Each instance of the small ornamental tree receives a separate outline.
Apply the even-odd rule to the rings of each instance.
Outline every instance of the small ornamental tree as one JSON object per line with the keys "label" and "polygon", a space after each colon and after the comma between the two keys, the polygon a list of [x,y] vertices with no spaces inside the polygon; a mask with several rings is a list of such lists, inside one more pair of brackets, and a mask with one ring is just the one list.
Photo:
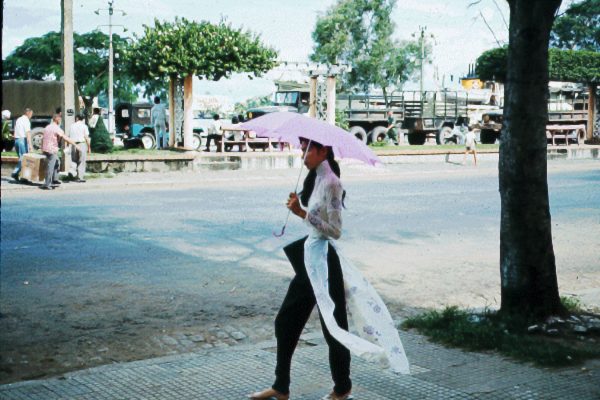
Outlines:
{"label": "small ornamental tree", "polygon": [[161,22],[155,19],[154,26],[144,26],[144,34],[140,37],[136,37],[137,41],[126,54],[130,72],[141,82],[148,80],[164,81],[169,77],[185,77],[192,74],[199,78],[217,81],[222,78],[230,77],[233,73],[246,72],[258,77],[275,67],[276,51],[263,45],[258,37],[249,32],[234,28],[222,21],[216,25],[206,21],[198,22],[190,21],[184,18],[176,18],[174,22]]}
{"label": "small ornamental tree", "polygon": [[95,128],[90,129],[90,140],[91,148],[92,152],[99,153],[108,153],[112,151],[113,145],[110,135],[102,119],[103,118],[99,118],[95,127]]}
{"label": "small ornamental tree", "polygon": [[[273,68],[276,63],[277,52],[261,43],[259,37],[249,32],[234,28],[222,21],[216,25],[206,21],[198,22],[190,21],[184,18],[176,18],[174,22],[161,22],[155,19],[154,26],[144,26],[144,34],[140,37],[136,37],[137,41],[127,54],[129,70],[139,82],[155,82],[158,87],[164,87],[168,78],[173,82],[175,78],[184,78],[184,147],[191,148],[192,134],[192,77],[217,81],[224,77],[229,77],[234,73],[248,73],[258,77]],[[171,112],[172,117],[176,112]],[[170,99],[173,107],[173,99]],[[170,139],[174,140],[173,134]]]}

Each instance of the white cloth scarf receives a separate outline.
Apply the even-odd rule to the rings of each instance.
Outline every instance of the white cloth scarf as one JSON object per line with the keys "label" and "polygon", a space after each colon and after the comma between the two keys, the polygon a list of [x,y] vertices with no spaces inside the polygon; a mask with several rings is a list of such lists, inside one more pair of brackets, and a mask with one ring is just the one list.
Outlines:
{"label": "white cloth scarf", "polygon": [[[339,180],[330,169],[329,162],[325,161],[318,166],[314,190],[309,201],[306,221],[312,230],[304,245],[304,261],[322,318],[332,336],[357,356],[379,363],[383,367],[389,367],[392,371],[403,374],[410,374],[409,364],[397,330],[389,312],[383,301],[369,282],[353,264],[342,255],[329,236],[337,238],[341,235],[341,195],[343,191]],[[340,261],[344,282],[349,331],[341,329],[334,318],[335,305],[329,294],[328,271],[327,257],[329,243],[335,248]]]}

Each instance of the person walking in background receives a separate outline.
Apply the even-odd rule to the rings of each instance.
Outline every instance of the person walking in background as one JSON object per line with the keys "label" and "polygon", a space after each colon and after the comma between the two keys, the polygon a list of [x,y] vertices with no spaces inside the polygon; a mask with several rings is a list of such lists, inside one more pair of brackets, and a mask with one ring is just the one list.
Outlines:
{"label": "person walking in background", "polygon": [[387,124],[388,122],[387,131],[387,135],[390,140],[392,140],[395,145],[398,145],[398,137],[396,131],[396,121],[392,111],[388,111]]}
{"label": "person walking in background", "polygon": [[42,145],[42,150],[47,159],[47,169],[44,184],[39,188],[46,190],[50,190],[62,183],[58,179],[58,174],[60,166],[60,160],[58,157],[58,152],[59,148],[58,143],[58,139],[61,138],[73,146],[72,151],[81,152],[81,148],[63,132],[63,131],[60,127],[62,120],[61,114],[54,114],[52,121],[49,125],[46,126],[43,132]]}
{"label": "person walking in background", "polygon": [[91,117],[89,118],[88,125],[89,129],[95,129],[97,124],[100,117],[100,108],[93,108],[93,112]]}
{"label": "person walking in background", "polygon": [[[85,182],[86,162],[87,154],[91,154],[91,151],[88,126],[85,124],[83,116],[79,115],[75,115],[75,122],[71,127],[69,134],[70,139],[74,141],[76,145],[71,145],[71,153],[72,161],[76,167],[76,175],[77,177],[76,182]],[[77,145],[81,151],[76,150]]]}
{"label": "person walking in background", "polygon": [[214,140],[218,152],[218,147],[222,139],[222,123],[218,114],[213,114],[213,120],[209,125],[207,129],[207,141],[205,151],[210,152],[210,146],[211,140]]}
{"label": "person walking in background", "polygon": [[477,165],[476,146],[476,137],[474,132],[469,130],[465,136],[465,147],[466,145],[463,161],[463,166],[466,162],[466,158],[468,153],[471,152],[473,155],[474,159],[474,163],[475,167]]}
{"label": "person walking in background", "polygon": [[154,127],[156,140],[156,146],[157,150],[164,149],[168,148],[168,135],[166,131],[167,118],[165,105],[161,104],[160,98],[157,95],[154,99],[154,105],[151,110],[151,122]]}
{"label": "person walking in background", "polygon": [[11,175],[13,179],[18,180],[19,178],[19,174],[21,170],[22,158],[24,154],[28,153],[30,147],[32,147],[31,136],[31,119],[34,111],[27,107],[24,111],[23,115],[16,120],[14,132],[15,146],[18,158],[17,164]]}

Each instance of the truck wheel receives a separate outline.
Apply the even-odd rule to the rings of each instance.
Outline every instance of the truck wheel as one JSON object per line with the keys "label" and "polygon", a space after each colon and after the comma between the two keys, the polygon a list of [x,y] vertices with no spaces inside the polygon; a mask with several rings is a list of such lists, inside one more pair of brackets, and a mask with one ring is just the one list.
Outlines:
{"label": "truck wheel", "polygon": [[154,148],[155,144],[155,139],[153,135],[149,133],[144,133],[142,137],[141,136],[141,141],[144,149],[150,149]]}
{"label": "truck wheel", "polygon": [[387,131],[386,127],[381,126],[377,126],[370,132],[371,142],[372,143],[378,143],[385,142],[387,138]]}
{"label": "truck wheel", "polygon": [[436,143],[439,145],[443,145],[448,143],[449,141],[454,142],[454,139],[450,139],[452,138],[452,129],[449,127],[445,126],[440,129],[436,137]]}
{"label": "truck wheel", "polygon": [[357,139],[362,141],[363,143],[367,143],[367,134],[365,130],[365,129],[360,126],[354,126],[350,128],[350,134],[354,135]]}
{"label": "truck wheel", "polygon": [[408,140],[410,145],[424,145],[424,144],[426,140],[426,133],[423,131],[414,131],[408,133]]}
{"label": "truck wheel", "polygon": [[494,144],[496,140],[498,137],[498,135],[494,130],[490,129],[482,129],[480,135],[480,140],[482,144]]}
{"label": "truck wheel", "polygon": [[201,148],[201,137],[199,133],[194,133],[192,139],[192,148],[197,151]]}
{"label": "truck wheel", "polygon": [[38,128],[34,128],[31,132],[31,137],[33,148],[33,150],[41,150],[42,146],[43,132],[43,128],[39,127]]}

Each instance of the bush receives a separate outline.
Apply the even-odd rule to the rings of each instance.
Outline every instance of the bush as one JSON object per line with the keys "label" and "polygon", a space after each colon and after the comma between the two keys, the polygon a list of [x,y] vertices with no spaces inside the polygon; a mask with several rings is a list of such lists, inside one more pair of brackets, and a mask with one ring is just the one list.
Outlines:
{"label": "bush", "polygon": [[102,119],[100,117],[97,122],[96,127],[91,129],[90,132],[91,150],[95,153],[110,153],[113,148],[113,144],[108,131]]}

